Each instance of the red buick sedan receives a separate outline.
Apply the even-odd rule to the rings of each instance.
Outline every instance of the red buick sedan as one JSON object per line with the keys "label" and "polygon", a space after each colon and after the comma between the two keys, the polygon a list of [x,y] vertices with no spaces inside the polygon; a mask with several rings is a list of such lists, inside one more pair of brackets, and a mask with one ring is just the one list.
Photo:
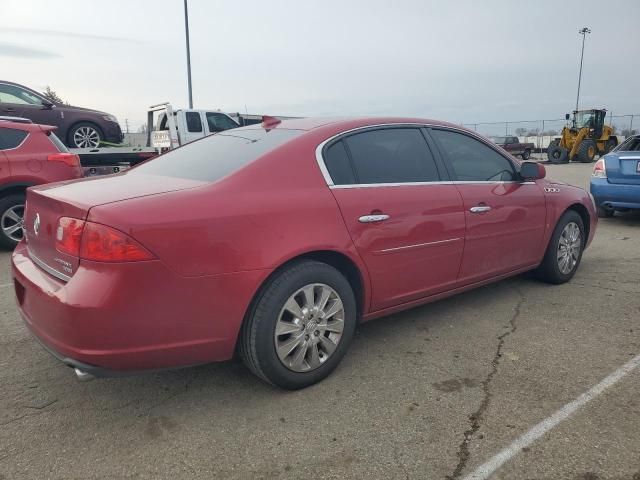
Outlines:
{"label": "red buick sedan", "polygon": [[528,162],[520,163],[483,137],[454,125],[421,119],[374,118],[342,120],[310,119],[266,122],[200,139],[118,175],[35,187],[28,190],[24,239],[13,253],[13,274],[18,305],[27,326],[47,349],[83,377],[114,375],[228,360],[238,351],[249,368],[263,380],[287,389],[303,388],[326,377],[344,357],[359,322],[426,303],[532,269],[546,282],[561,283],[570,280],[595,232],[597,217],[591,197],[582,189],[544,179],[544,166]]}

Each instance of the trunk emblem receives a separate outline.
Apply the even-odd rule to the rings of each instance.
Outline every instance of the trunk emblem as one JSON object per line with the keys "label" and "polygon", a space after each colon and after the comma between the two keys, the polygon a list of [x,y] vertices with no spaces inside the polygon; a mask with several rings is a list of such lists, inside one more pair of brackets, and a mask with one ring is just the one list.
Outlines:
{"label": "trunk emblem", "polygon": [[38,213],[37,212],[34,220],[33,227],[35,235],[38,235],[40,226],[40,218]]}

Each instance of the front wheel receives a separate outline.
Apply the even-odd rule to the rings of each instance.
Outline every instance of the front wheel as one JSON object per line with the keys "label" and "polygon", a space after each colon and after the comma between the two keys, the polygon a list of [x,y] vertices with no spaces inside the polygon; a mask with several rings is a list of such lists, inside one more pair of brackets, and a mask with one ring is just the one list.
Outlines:
{"label": "front wheel", "polygon": [[100,128],[89,122],[81,122],[73,126],[68,135],[68,143],[71,148],[97,148],[102,140],[105,138]]}
{"label": "front wheel", "polygon": [[352,340],[356,325],[356,304],[352,288],[344,276],[332,266],[314,261],[303,261],[292,265],[275,276],[262,291],[243,325],[240,340],[240,355],[250,370],[265,381],[285,389],[298,389],[306,387],[322,380],[334,370],[345,354]]}
{"label": "front wheel", "polygon": [[556,164],[560,164],[569,162],[568,155],[568,150],[558,145],[553,144],[548,147],[547,153],[548,159],[551,163]]}
{"label": "front wheel", "polygon": [[580,215],[575,210],[569,210],[562,215],[555,228],[541,264],[537,269],[536,273],[539,279],[548,283],[559,284],[567,282],[573,277],[579,265],[586,242],[584,224]]}
{"label": "front wheel", "polygon": [[524,161],[525,159],[525,161],[529,159],[531,155],[531,151],[527,149],[527,150],[524,151],[521,156]]}
{"label": "front wheel", "polygon": [[9,249],[13,249],[23,237],[23,223],[25,204],[25,194],[14,194],[1,199],[0,202],[0,246]]}

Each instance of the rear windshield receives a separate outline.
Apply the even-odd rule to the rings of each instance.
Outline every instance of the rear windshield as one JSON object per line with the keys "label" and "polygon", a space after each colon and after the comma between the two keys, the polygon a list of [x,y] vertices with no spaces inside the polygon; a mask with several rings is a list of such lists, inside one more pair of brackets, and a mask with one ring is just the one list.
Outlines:
{"label": "rear windshield", "polygon": [[640,151],[640,136],[633,136],[628,138],[613,151]]}
{"label": "rear windshield", "polygon": [[64,153],[68,153],[69,151],[67,148],[59,138],[52,132],[51,131],[48,135],[49,138],[58,150],[60,152]]}
{"label": "rear windshield", "polygon": [[175,150],[170,151],[131,170],[130,174],[138,173],[214,182],[226,176],[261,156],[271,151],[304,132],[297,130],[290,130],[276,129],[271,130],[259,129],[251,130],[234,129],[206,137],[188,144]]}

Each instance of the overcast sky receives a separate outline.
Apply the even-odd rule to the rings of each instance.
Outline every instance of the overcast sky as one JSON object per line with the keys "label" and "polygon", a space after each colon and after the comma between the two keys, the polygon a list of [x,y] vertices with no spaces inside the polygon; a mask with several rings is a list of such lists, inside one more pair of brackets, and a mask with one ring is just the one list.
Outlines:
{"label": "overcast sky", "polygon": [[[577,30],[585,25],[593,29],[586,42],[581,99],[582,107],[605,107],[617,114],[640,113],[640,1],[531,1],[321,0],[189,0],[194,106],[198,108],[219,108],[224,111],[291,115],[408,115],[462,122],[559,118],[575,106],[581,38]],[[0,79],[12,80],[42,91],[47,84],[71,104],[105,110],[137,127],[144,122],[148,105],[168,101],[179,107],[188,106],[182,0],[62,0],[0,0]]]}

